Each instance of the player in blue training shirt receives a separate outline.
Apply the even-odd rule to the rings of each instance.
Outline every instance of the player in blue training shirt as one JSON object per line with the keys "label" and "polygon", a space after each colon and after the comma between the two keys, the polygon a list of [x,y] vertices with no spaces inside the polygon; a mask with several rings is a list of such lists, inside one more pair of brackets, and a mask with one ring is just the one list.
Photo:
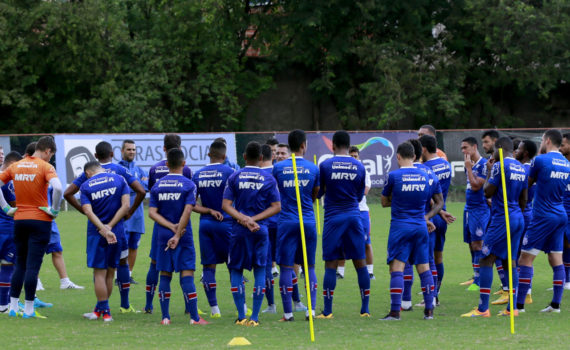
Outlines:
{"label": "player in blue training shirt", "polygon": [[473,137],[468,137],[462,140],[461,146],[461,150],[464,155],[464,160],[465,172],[467,177],[466,200],[463,218],[463,232],[464,242],[469,244],[474,277],[468,281],[461,284],[470,286],[474,283],[473,289],[478,290],[480,269],[479,261],[481,257],[481,253],[484,235],[490,219],[490,209],[485,198],[483,186],[487,176],[487,159],[481,156],[478,150],[477,140]]}
{"label": "player in blue training shirt", "polygon": [[226,144],[215,140],[210,146],[209,153],[210,163],[196,172],[193,177],[193,181],[197,187],[197,196],[201,202],[202,210],[195,206],[194,211],[200,212],[199,237],[201,260],[203,267],[203,275],[202,282],[211,310],[211,318],[220,318],[221,314],[218,304],[216,294],[217,287],[216,278],[216,264],[227,263],[233,219],[226,213],[222,211],[223,192],[229,176],[235,171],[222,163],[226,157]]}
{"label": "player in blue training shirt", "polygon": [[[563,256],[563,260],[565,268],[565,279],[564,290],[570,290],[570,183],[568,183],[565,190],[564,195],[564,206],[568,217],[568,221],[565,232],[565,238]],[[564,133],[562,141],[560,151],[565,158],[570,161],[570,133]]]}
{"label": "player in blue training shirt", "polygon": [[[231,290],[238,313],[238,318],[234,323],[238,325],[259,326],[259,313],[264,296],[265,272],[268,244],[267,218],[277,214],[281,209],[280,198],[275,179],[257,166],[261,160],[261,145],[256,142],[249,142],[243,155],[247,165],[229,177],[224,193],[222,209],[235,219],[230,240],[228,266],[230,272]],[[244,307],[245,301],[245,293],[243,281],[243,269],[253,269],[254,273],[253,310],[249,322],[245,317]]]}
{"label": "player in blue training shirt", "polygon": [[541,250],[547,253],[549,262],[553,270],[553,296],[551,304],[540,311],[559,313],[565,275],[562,257],[565,231],[567,223],[567,216],[563,202],[564,193],[570,179],[570,162],[558,151],[562,141],[561,131],[550,129],[543,134],[540,150],[541,155],[537,156],[531,163],[528,186],[532,186],[536,181],[537,187],[533,205],[532,220],[523,240],[523,245],[519,263],[520,270],[517,294],[517,308],[519,312],[524,310],[525,297],[531,284],[533,271],[533,261]]}
{"label": "player in blue training shirt", "polygon": [[425,170],[414,167],[413,162],[415,157],[413,145],[405,141],[397,147],[397,158],[400,169],[390,172],[381,197],[383,207],[391,207],[391,218],[390,231],[388,239],[388,250],[387,263],[389,264],[391,277],[390,283],[391,311],[381,320],[400,320],[402,290],[404,286],[403,273],[406,261],[415,265],[421,280],[421,286],[424,297],[424,319],[433,319],[433,300],[435,292],[435,286],[429,266],[429,242],[428,231],[435,231],[435,225],[429,220],[443,208],[443,201],[439,201],[434,204],[428,213],[426,213],[426,206],[432,195],[432,190],[428,174]]}
{"label": "player in blue training shirt", "polygon": [[112,321],[112,317],[110,312],[109,299],[112,292],[114,273],[119,264],[121,250],[118,242],[125,236],[123,221],[128,212],[130,204],[128,185],[122,176],[106,172],[96,160],[85,164],[84,169],[86,180],[80,187],[81,195],[81,201],[83,212],[89,219],[87,227],[87,266],[93,269],[94,288],[97,301],[94,311],[83,315],[86,319],[95,320],[101,317],[106,321]]}
{"label": "player in blue training shirt", "polygon": [[[128,258],[130,282],[132,284],[138,284],[132,277],[132,272],[136,261],[141,235],[145,233],[144,214],[144,206],[140,204],[129,219],[125,221],[125,226],[129,252],[128,253]],[[148,176],[144,170],[138,166],[135,162],[137,151],[134,140],[123,140],[121,151],[122,158],[118,164],[124,167],[139,181],[146,191],[148,191]],[[134,190],[130,190],[131,201],[131,205],[134,205],[137,194]]]}
{"label": "player in blue training shirt", "polygon": [[[8,314],[9,310],[10,297],[9,292],[10,292],[11,280],[14,268],[16,249],[14,242],[14,220],[12,216],[7,215],[4,211],[0,211],[0,314]],[[13,182],[11,181],[0,188],[5,199],[13,208],[16,201]],[[4,157],[4,161],[1,167],[0,171],[3,171],[15,162],[21,160],[22,156],[17,152],[10,152]]]}
{"label": "player in blue training shirt", "polygon": [[[512,157],[513,149],[513,141],[508,137],[501,137],[496,141],[493,167],[487,176],[484,187],[485,197],[492,198],[491,221],[483,240],[482,257],[480,261],[480,294],[479,305],[471,311],[460,316],[463,317],[490,317],[489,300],[493,278],[493,265],[496,259],[504,260],[502,266],[508,266],[508,259],[512,259],[512,275],[514,289],[518,282],[518,276],[516,264],[516,259],[521,236],[524,230],[524,219],[522,214],[527,202],[527,176],[523,165]],[[504,189],[502,185],[501,174],[501,165],[499,161],[499,148],[503,148],[504,158],[504,172],[511,237],[511,257],[508,256],[507,239],[507,232],[503,194]],[[507,310],[501,311],[499,316],[508,316],[510,311],[508,306]],[[516,316],[518,311],[514,310]]]}
{"label": "player in blue training shirt", "polygon": [[[293,167],[292,157],[275,164],[273,171],[281,196],[282,210],[279,216],[277,235],[276,260],[280,267],[280,278],[279,282],[283,305],[284,313],[282,321],[293,321],[292,291],[294,286],[293,281],[293,270],[294,264],[303,265],[303,256]],[[313,210],[313,203],[319,191],[319,170],[315,164],[303,158],[306,152],[307,144],[305,132],[301,130],[294,130],[288,134],[288,142],[291,152],[295,154],[303,218],[307,255],[308,266],[304,266],[303,270],[308,272],[313,317],[314,316],[316,303],[317,281],[315,270],[315,258],[317,242],[316,222]],[[310,315],[306,310],[306,319]]]}
{"label": "player in blue training shirt", "polygon": [[[123,177],[132,190],[134,190],[137,194],[133,204],[130,208],[125,219],[129,219],[141,204],[145,196],[145,189],[141,184],[127,169],[120,165],[112,163],[113,151],[111,144],[107,142],[103,141],[96,145],[95,151],[95,155],[105,172],[116,174]],[[138,312],[132,306],[129,301],[130,285],[130,279],[128,261],[128,244],[126,235],[121,235],[118,243],[121,253],[121,257],[119,265],[117,269],[117,284],[119,288],[121,302],[120,313],[134,313]],[[84,173],[76,178],[70,186],[64,191],[64,197],[70,204],[81,212],[83,212],[74,195],[79,191],[80,186],[88,179]]]}
{"label": "player in blue training shirt", "polygon": [[323,254],[322,258],[325,262],[325,273],[323,283],[324,311],[316,318],[328,319],[333,318],[332,310],[334,291],[336,284],[336,272],[339,259],[352,259],[357,273],[361,299],[361,308],[360,313],[362,317],[369,317],[370,277],[366,268],[365,251],[366,236],[362,226],[359,204],[364,195],[365,185],[365,169],[361,162],[351,157],[348,153],[350,145],[350,135],[345,131],[337,131],[333,136],[333,148],[334,156],[321,163],[319,168],[320,176],[320,187],[318,196],[321,197],[326,194],[324,201],[325,214],[324,219],[322,245]]}
{"label": "player in blue training shirt", "polygon": [[167,153],[167,162],[170,172],[155,183],[151,191],[149,207],[149,217],[156,222],[153,231],[157,239],[157,268],[160,272],[159,294],[162,313],[162,325],[170,324],[169,304],[170,303],[172,272],[180,272],[180,283],[184,296],[186,308],[190,313],[190,324],[198,324],[203,325],[209,323],[198,316],[197,295],[194,282],[195,260],[195,253],[190,216],[196,201],[196,186],[192,181],[183,176],[183,170],[185,165],[184,154],[180,149],[173,148]]}
{"label": "player in blue training shirt", "polygon": [[[149,256],[151,260],[147,274],[146,281],[146,302],[144,310],[146,314],[151,314],[153,311],[153,299],[159,279],[159,274],[156,268],[156,251],[157,237],[153,232],[151,240],[151,248]],[[152,166],[149,171],[148,188],[151,191],[155,183],[169,172],[165,159]],[[181,136],[174,134],[165,134],[163,142],[163,149],[166,159],[166,154],[172,149],[181,149]],[[190,167],[184,166],[183,175],[189,179],[192,179],[192,173]]]}

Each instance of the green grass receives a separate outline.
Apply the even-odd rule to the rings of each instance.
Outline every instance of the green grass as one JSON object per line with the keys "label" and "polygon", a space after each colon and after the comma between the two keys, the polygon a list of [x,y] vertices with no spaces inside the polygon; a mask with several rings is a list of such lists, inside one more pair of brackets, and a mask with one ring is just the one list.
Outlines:
{"label": "green grass", "polygon": [[[206,326],[188,326],[188,317],[183,314],[183,301],[177,277],[173,280],[171,306],[172,324],[167,327],[158,325],[161,319],[159,305],[155,297],[155,313],[151,315],[141,314],[119,315],[119,296],[116,289],[110,301],[115,321],[108,324],[81,319],[82,313],[91,311],[95,301],[91,272],[85,265],[86,218],[75,212],[63,212],[57,220],[61,231],[65,259],[70,277],[74,282],[86,286],[86,290],[59,290],[59,278],[47,256],[40,275],[46,291],[38,293],[41,299],[54,303],[54,307],[43,311],[48,320],[31,320],[0,318],[0,328],[4,336],[3,348],[91,348],[100,347],[123,348],[186,348],[190,347],[223,348],[233,337],[244,336],[253,344],[253,348],[396,348],[494,348],[499,347],[544,348],[563,345],[568,336],[567,327],[570,316],[569,308],[563,303],[561,314],[541,314],[537,312],[549,303],[552,292],[546,291],[552,282],[552,272],[543,254],[536,259],[533,293],[534,303],[527,306],[527,312],[516,319],[516,335],[509,335],[509,319],[494,317],[487,319],[465,319],[458,317],[478,304],[478,293],[468,292],[458,284],[473,275],[467,245],[462,242],[462,203],[451,203],[448,208],[459,220],[448,228],[444,259],[446,268],[440,306],[435,311],[435,321],[423,321],[422,309],[402,314],[402,321],[385,323],[377,320],[389,311],[389,276],[386,262],[386,243],[389,226],[389,210],[376,205],[371,206],[372,226],[376,281],[372,281],[370,303],[372,319],[359,318],[360,301],[356,275],[351,265],[347,263],[346,278],[337,282],[334,304],[334,320],[315,320],[315,344],[310,344],[308,324],[301,313],[296,313],[297,321],[285,324],[277,322],[281,315],[261,315],[261,327],[251,328],[234,326],[235,309],[229,289],[229,277],[225,267],[220,267],[217,274],[218,298],[223,317]],[[131,303],[139,310],[145,305],[145,279],[149,261],[147,257],[150,244],[151,221],[147,218],[147,233],[143,236],[133,276],[140,284],[131,286]],[[321,288],[324,268],[320,258],[321,250],[320,243],[317,252],[317,276]],[[197,284],[200,309],[210,311],[201,285]],[[414,285],[413,302],[420,302],[419,278]],[[317,301],[317,312],[322,306],[322,295],[319,290]],[[282,311],[279,294],[275,293],[278,312]],[[197,243],[197,217],[193,217],[195,239]],[[503,307],[491,306],[494,315]],[[499,283],[495,272],[494,291]],[[249,295],[253,286],[249,283],[247,289]]]}

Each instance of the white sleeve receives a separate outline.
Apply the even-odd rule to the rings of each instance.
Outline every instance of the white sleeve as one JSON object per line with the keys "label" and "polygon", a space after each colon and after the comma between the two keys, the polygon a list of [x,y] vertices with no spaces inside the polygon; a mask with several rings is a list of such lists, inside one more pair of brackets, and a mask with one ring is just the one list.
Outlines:
{"label": "white sleeve", "polygon": [[53,189],[52,200],[52,208],[59,211],[61,202],[63,190],[62,192],[62,186],[60,181],[58,177],[53,177],[49,182]]}
{"label": "white sleeve", "polygon": [[365,187],[371,188],[371,180],[370,176],[367,171],[365,177]]}
{"label": "white sleeve", "polygon": [[[2,191],[0,189],[0,207],[3,208],[9,205],[5,199],[5,198]],[[0,180],[0,187],[4,186],[5,185],[3,181]]]}

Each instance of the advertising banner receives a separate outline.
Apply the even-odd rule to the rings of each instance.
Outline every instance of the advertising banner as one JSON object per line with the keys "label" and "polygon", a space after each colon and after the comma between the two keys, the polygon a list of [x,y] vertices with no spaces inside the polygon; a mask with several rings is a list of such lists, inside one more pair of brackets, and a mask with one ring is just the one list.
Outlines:
{"label": "advertising banner", "polygon": [[[56,154],[56,166],[57,172],[63,184],[68,185],[83,172],[83,165],[87,162],[95,159],[95,146],[102,141],[107,141],[112,145],[114,152],[113,162],[121,161],[121,152],[122,142],[126,139],[134,140],[137,152],[135,163],[147,172],[156,163],[166,158],[163,148],[164,134],[83,134],[79,135],[67,134],[57,134],[55,139],[58,150]],[[227,143],[227,155],[230,161],[236,162],[235,139],[234,133],[225,133],[213,134],[180,134],[182,141],[182,149],[186,158],[186,164],[194,171],[209,163],[208,153],[210,144],[218,137],[223,137]]]}

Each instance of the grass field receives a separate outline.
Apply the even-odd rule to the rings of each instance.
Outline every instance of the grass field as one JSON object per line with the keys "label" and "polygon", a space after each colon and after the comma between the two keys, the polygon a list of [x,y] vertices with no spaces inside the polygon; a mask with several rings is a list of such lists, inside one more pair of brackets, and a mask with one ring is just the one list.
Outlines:
{"label": "grass field", "polygon": [[[561,314],[541,314],[537,312],[550,302],[551,294],[552,272],[544,255],[537,257],[533,285],[533,304],[527,306],[526,312],[516,319],[516,335],[510,335],[508,318],[466,319],[458,317],[478,304],[479,293],[468,292],[458,284],[471,276],[472,272],[467,245],[462,242],[462,203],[451,203],[447,209],[458,217],[458,221],[449,227],[445,252],[445,274],[440,300],[442,305],[435,310],[435,321],[424,321],[421,308],[402,315],[402,321],[389,323],[379,321],[389,310],[389,276],[386,262],[386,243],[389,226],[389,210],[376,205],[371,206],[372,225],[376,280],[371,282],[370,308],[373,318],[363,319],[359,316],[360,300],[355,270],[347,263],[346,278],[337,282],[334,303],[334,320],[315,320],[315,343],[310,343],[307,323],[303,314],[296,314],[297,321],[285,324],[278,322],[282,311],[280,297],[276,292],[277,315],[261,315],[261,327],[249,328],[233,325],[235,309],[229,289],[229,279],[226,267],[220,267],[217,274],[218,294],[222,318],[214,320],[207,326],[189,326],[188,317],[183,314],[183,300],[177,278],[173,279],[171,305],[172,325],[160,326],[160,307],[155,297],[155,313],[151,315],[141,314],[119,315],[119,296],[116,289],[110,301],[115,321],[109,324],[81,319],[82,313],[91,311],[95,302],[91,271],[85,267],[86,218],[75,212],[63,212],[57,220],[61,233],[68,273],[74,282],[86,286],[85,290],[60,290],[58,277],[49,257],[45,259],[40,276],[47,291],[37,293],[41,299],[53,303],[54,308],[42,310],[47,320],[31,320],[0,318],[0,328],[4,336],[3,348],[160,348],[224,348],[233,337],[244,336],[253,344],[252,348],[324,348],[332,349],[355,348],[413,348],[417,349],[456,348],[470,349],[506,347],[528,349],[560,347],[568,346],[570,313],[567,304],[563,303]],[[149,261],[147,257],[150,245],[151,220],[147,218],[147,233],[143,236],[133,276],[140,284],[131,286],[131,303],[138,309],[143,309],[145,297],[145,279]],[[324,268],[321,259],[320,240],[317,252],[317,277],[321,288]],[[200,309],[210,311],[201,285],[197,284]],[[420,302],[419,278],[414,284],[413,303]],[[319,290],[317,301],[317,313],[322,306],[322,295]],[[197,217],[193,217],[195,242],[197,242]],[[495,272],[493,291],[500,285]],[[503,307],[491,306],[494,315]],[[253,286],[249,283],[247,289],[249,295]]]}

